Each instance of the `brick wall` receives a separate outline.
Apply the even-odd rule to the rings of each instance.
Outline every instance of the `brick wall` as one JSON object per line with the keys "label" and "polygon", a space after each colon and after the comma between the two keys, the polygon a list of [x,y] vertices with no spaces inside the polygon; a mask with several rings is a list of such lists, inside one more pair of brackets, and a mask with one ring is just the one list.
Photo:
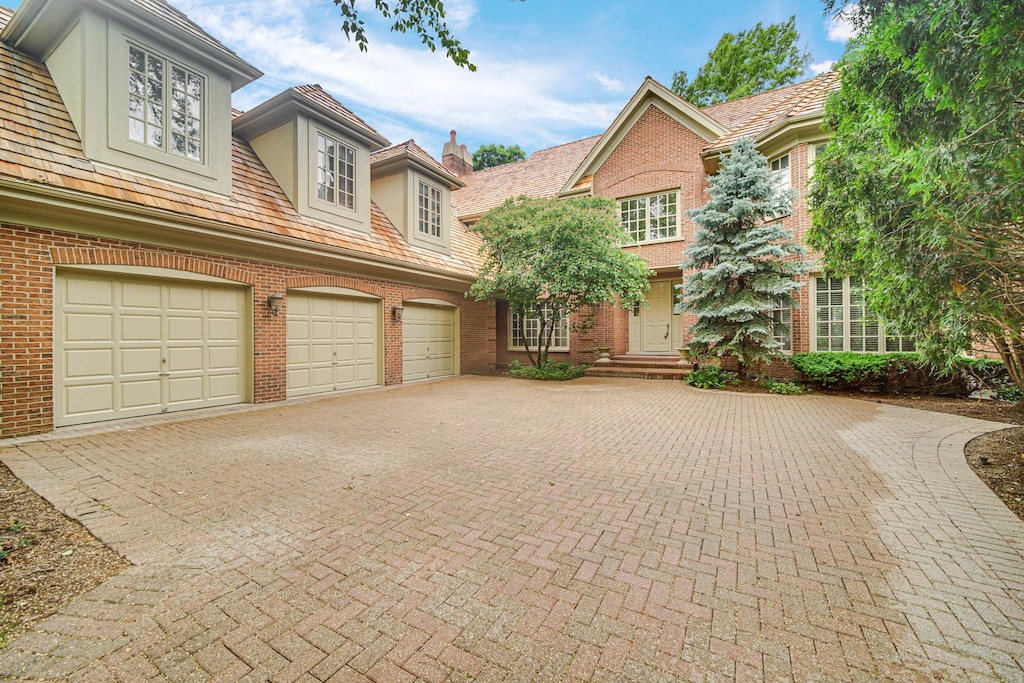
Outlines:
{"label": "brick wall", "polygon": [[53,288],[55,267],[62,265],[113,265],[157,267],[224,278],[253,287],[253,398],[256,403],[283,400],[286,394],[286,340],[287,296],[277,317],[264,304],[271,292],[285,294],[289,287],[332,286],[357,290],[383,298],[385,351],[384,362],[385,385],[402,382],[402,326],[390,316],[392,307],[412,298],[440,299],[460,308],[460,360],[462,373],[490,371],[495,365],[494,311],[488,304],[466,300],[460,292],[422,288],[386,281],[222,256],[36,228],[0,224],[0,298],[0,438],[50,431],[53,427]]}

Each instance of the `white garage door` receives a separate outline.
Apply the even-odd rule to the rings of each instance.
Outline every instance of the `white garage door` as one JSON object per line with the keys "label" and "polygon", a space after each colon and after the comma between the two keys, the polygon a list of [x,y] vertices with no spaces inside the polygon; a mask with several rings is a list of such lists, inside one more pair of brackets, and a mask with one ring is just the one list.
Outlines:
{"label": "white garage door", "polygon": [[453,375],[455,370],[454,355],[454,309],[422,305],[406,304],[404,308],[403,321],[403,381]]}
{"label": "white garage door", "polygon": [[287,302],[287,394],[293,396],[377,385],[379,345],[378,318],[379,302],[372,300],[291,293]]}
{"label": "white garage door", "polygon": [[246,289],[191,283],[66,274],[57,276],[55,328],[55,424],[60,426],[243,402],[246,395],[247,344],[243,342],[247,305]]}

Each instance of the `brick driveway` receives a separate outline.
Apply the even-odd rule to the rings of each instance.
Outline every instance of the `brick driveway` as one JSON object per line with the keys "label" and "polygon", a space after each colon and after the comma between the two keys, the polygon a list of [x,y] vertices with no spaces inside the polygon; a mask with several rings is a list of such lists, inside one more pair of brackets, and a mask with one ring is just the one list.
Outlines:
{"label": "brick driveway", "polygon": [[0,458],[22,478],[135,564],[0,651],[0,676],[81,680],[465,681],[888,680],[1024,680],[1024,527],[975,477],[961,457],[965,442],[997,424],[827,396],[784,397],[698,391],[674,382],[586,379],[562,385],[468,377],[0,448]]}

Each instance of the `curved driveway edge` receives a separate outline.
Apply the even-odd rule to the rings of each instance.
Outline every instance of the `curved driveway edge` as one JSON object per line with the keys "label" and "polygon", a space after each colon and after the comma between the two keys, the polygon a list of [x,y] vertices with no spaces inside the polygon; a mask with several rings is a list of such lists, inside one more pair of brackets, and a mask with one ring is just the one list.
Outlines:
{"label": "curved driveway edge", "polygon": [[704,392],[673,382],[585,379],[559,385],[478,376],[378,390],[83,435],[0,445],[0,458],[23,480],[135,564],[0,651],[0,677],[29,680],[519,681],[896,680],[1024,681],[1024,527],[975,476],[962,457],[967,440],[1005,425],[848,399]]}

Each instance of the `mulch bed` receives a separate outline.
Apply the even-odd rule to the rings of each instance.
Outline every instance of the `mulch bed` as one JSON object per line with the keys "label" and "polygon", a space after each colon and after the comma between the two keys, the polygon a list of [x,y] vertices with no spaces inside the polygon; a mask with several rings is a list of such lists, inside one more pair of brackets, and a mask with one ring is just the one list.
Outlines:
{"label": "mulch bed", "polygon": [[[20,481],[0,463],[0,647],[29,628],[33,622],[53,614],[78,596],[127,568],[129,563],[101,543],[80,524],[59,512]],[[966,448],[967,461],[976,474],[1024,521],[1024,426],[983,435],[971,441]],[[850,393],[836,395],[1019,425],[1024,424],[1024,404],[924,396],[888,396]],[[729,390],[748,392],[766,392],[763,388],[751,382]]]}

